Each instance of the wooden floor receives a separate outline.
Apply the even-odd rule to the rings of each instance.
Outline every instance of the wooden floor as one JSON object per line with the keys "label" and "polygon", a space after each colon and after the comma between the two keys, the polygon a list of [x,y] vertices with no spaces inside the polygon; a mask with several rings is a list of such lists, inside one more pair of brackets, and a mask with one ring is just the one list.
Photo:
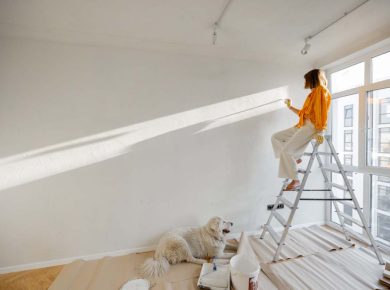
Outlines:
{"label": "wooden floor", "polygon": [[[4,274],[0,274],[0,290],[47,290],[60,272],[64,266],[57,266],[37,269],[19,272]],[[339,234],[341,233],[327,226],[325,226],[329,230],[331,230]],[[354,240],[358,245],[363,246],[367,246],[355,240]],[[390,256],[384,255],[384,259],[390,260]]]}
{"label": "wooden floor", "polygon": [[0,290],[47,290],[60,272],[64,266],[53,266],[55,267],[42,268],[38,269],[19,272],[4,274],[0,275]]}

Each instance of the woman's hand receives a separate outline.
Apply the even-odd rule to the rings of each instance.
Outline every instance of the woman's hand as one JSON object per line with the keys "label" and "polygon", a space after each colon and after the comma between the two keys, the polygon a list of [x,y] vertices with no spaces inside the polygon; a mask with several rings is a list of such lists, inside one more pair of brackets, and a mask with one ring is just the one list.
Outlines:
{"label": "woman's hand", "polygon": [[288,108],[290,109],[291,107],[291,99],[285,99],[284,101]]}
{"label": "woman's hand", "polygon": [[323,131],[317,131],[317,132],[314,137],[315,138],[317,143],[320,144],[322,144],[324,140]]}
{"label": "woman's hand", "polygon": [[298,109],[293,107],[291,104],[292,103],[291,99],[285,99],[284,101],[287,106],[288,110],[289,109],[296,114],[300,113],[299,112],[299,110]]}

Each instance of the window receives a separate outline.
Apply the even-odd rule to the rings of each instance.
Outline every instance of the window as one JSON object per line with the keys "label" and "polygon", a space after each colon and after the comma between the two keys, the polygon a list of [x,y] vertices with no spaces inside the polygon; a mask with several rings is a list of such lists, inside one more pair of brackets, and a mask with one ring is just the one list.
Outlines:
{"label": "window", "polygon": [[388,52],[383,54],[376,57],[372,58],[372,76],[373,82],[376,82],[388,79],[390,79],[390,52]]}
{"label": "window", "polygon": [[[382,156],[381,155],[378,159],[378,167],[390,168],[390,157]],[[383,176],[379,176],[378,179],[378,181],[387,182],[390,184],[390,177]]]}
{"label": "window", "polygon": [[377,150],[381,153],[390,153],[390,127],[385,127],[383,128],[379,128],[379,150]]}
{"label": "window", "polygon": [[[350,154],[345,154],[344,157],[344,165],[348,165],[351,166],[352,164],[352,155]],[[348,177],[352,177],[352,172],[348,171],[347,170],[346,174]]]}
{"label": "window", "polygon": [[385,88],[381,89],[373,90],[367,92],[367,138],[366,142],[367,146],[367,165],[371,166],[390,167],[389,165],[380,165],[389,163],[387,160],[389,156],[390,150],[390,88]]}
{"label": "window", "polygon": [[348,154],[344,155],[344,165],[352,165],[352,156],[351,154]]}
{"label": "window", "polygon": [[[338,64],[336,68],[329,68],[327,72],[330,80],[330,90],[332,94],[331,116],[329,129],[332,136],[332,141],[341,161],[347,166],[346,175],[353,188],[359,204],[363,209],[363,213],[368,219],[373,235],[381,246],[390,251],[390,44],[382,48],[382,54],[378,55],[377,49],[360,56],[343,66]],[[333,204],[329,203],[327,209],[327,223],[331,226],[336,223],[340,223]],[[339,204],[340,211],[354,218],[359,219],[357,210],[344,204]],[[331,179],[332,183],[344,185],[341,174],[331,173]],[[348,192],[338,189],[333,189],[334,195],[339,198],[346,198],[350,197]],[[359,233],[363,233],[362,228],[344,219],[347,227]],[[326,163],[334,163],[334,160],[330,158]]]}
{"label": "window", "polygon": [[[377,187],[378,205],[378,209],[390,212],[390,182],[389,184],[383,185],[378,185]],[[378,181],[380,181],[379,178]]]}
{"label": "window", "polygon": [[[339,154],[340,160],[346,165],[357,166],[358,159],[357,156],[359,150],[358,145],[358,132],[359,128],[358,123],[359,101],[359,94],[351,94],[353,95],[348,95],[332,100],[331,107],[331,116],[330,114],[331,121],[332,141],[336,150]],[[355,154],[351,154],[352,151]]]}
{"label": "window", "polygon": [[[342,207],[344,207],[343,209],[344,213],[350,216],[354,215],[353,214],[353,208],[345,205]],[[348,220],[346,220],[345,218],[344,223],[350,226],[352,226],[352,221]]]}
{"label": "window", "polygon": [[390,216],[379,213],[377,215],[377,237],[387,242],[390,242]]}
{"label": "window", "polygon": [[386,182],[390,183],[390,177],[383,176],[379,176],[378,179],[378,181]]}
{"label": "window", "polygon": [[373,224],[373,234],[378,238],[384,243],[390,245],[390,183],[387,177],[382,176],[372,175],[371,180],[372,178],[372,199],[373,207],[372,216]]}
{"label": "window", "polygon": [[390,98],[385,98],[383,99],[382,99],[379,105],[379,123],[382,124],[390,124]]}
{"label": "window", "polygon": [[[360,173],[354,173],[352,177],[348,177],[349,183],[350,181],[351,186],[354,190],[354,192],[360,206],[360,207],[364,207],[363,202],[363,195],[364,191],[363,189],[364,175]],[[357,211],[350,207],[345,205],[339,205],[339,209],[346,214],[354,218],[359,219]],[[333,192],[336,198],[349,198],[351,197],[349,193],[340,189],[334,188]],[[337,174],[333,173],[331,177],[332,182],[337,184],[344,185],[343,179],[341,174]],[[338,219],[336,211],[332,203],[331,210],[330,220],[335,223],[340,223]],[[362,233],[362,229],[358,226],[346,220],[345,219],[345,224],[349,225],[353,230],[359,233]]]}
{"label": "window", "polygon": [[351,130],[345,130],[344,133],[344,151],[352,151],[353,147],[353,140],[352,142],[353,131]]}
{"label": "window", "polygon": [[381,155],[378,159],[379,163],[378,161],[378,166],[381,167],[390,168],[390,157],[382,156]]}
{"label": "window", "polygon": [[352,127],[353,125],[353,105],[351,104],[344,106],[344,127]]}
{"label": "window", "polygon": [[336,93],[350,89],[362,86],[364,83],[364,62],[362,62],[331,74],[331,92]]}

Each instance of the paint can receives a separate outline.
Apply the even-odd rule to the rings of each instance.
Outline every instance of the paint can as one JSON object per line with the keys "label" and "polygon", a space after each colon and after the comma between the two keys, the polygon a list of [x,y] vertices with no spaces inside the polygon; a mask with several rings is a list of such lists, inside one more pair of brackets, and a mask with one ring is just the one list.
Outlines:
{"label": "paint can", "polygon": [[233,284],[235,290],[257,290],[258,286],[258,278],[260,270],[259,264],[253,259],[243,254],[238,254],[233,257],[230,261],[231,273],[232,284]]}

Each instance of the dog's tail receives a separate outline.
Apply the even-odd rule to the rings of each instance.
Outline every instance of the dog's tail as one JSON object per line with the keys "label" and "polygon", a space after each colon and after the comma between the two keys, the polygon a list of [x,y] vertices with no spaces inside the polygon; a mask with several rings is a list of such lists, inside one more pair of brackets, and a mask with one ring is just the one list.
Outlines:
{"label": "dog's tail", "polygon": [[169,265],[170,267],[168,260],[164,257],[161,257],[157,258],[150,258],[145,261],[141,268],[141,270],[144,276],[150,278],[156,278],[160,277],[169,271]]}

